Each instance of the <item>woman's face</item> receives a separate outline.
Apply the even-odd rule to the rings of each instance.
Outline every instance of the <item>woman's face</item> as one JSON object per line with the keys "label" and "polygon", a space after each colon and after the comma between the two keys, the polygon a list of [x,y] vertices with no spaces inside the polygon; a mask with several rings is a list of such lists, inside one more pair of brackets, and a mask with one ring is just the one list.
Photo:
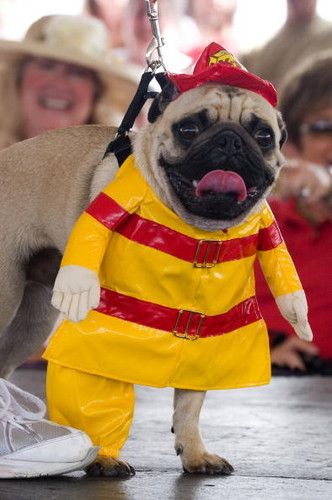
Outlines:
{"label": "woman's face", "polygon": [[332,105],[318,112],[306,116],[301,127],[300,144],[299,143],[301,156],[305,159],[311,162],[325,166],[332,165]]}
{"label": "woman's face", "polygon": [[95,96],[97,89],[97,81],[93,71],[77,66],[50,59],[34,58],[24,64],[19,89],[19,94],[23,123],[23,131],[26,138],[32,137],[48,130],[87,123],[93,111]]}

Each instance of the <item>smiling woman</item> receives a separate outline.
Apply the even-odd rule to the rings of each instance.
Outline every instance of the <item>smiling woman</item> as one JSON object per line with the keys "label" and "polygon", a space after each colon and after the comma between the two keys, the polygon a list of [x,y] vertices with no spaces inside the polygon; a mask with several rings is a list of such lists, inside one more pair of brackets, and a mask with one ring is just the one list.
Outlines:
{"label": "smiling woman", "polygon": [[109,41],[106,29],[102,22],[90,16],[46,16],[32,24],[22,42],[0,40],[0,58],[3,64],[0,82],[0,111],[1,115],[0,136],[0,149],[20,140],[29,138],[51,129],[91,123],[106,123],[110,125],[118,125],[136,89],[137,76],[136,71],[129,65],[121,62],[115,58],[109,48]]}
{"label": "smiling woman", "polygon": [[[49,130],[78,125],[104,123],[110,125],[118,125],[136,90],[136,73],[129,64],[125,65],[114,57],[109,49],[109,39],[106,29],[100,20],[87,16],[47,16],[40,19],[31,25],[22,42],[0,40],[0,61],[2,65],[0,73],[0,150],[16,142],[33,137]],[[42,259],[46,276],[52,266],[51,261],[60,257],[57,251],[48,249],[38,254],[38,259]],[[26,275],[28,281],[36,281],[36,277]],[[39,354],[30,361],[39,362]]]}
{"label": "smiling woman", "polygon": [[38,58],[27,59],[24,64],[19,89],[19,101],[21,106],[23,122],[22,127],[24,136],[32,137],[50,129],[59,128],[74,125],[79,125],[91,122],[95,100],[101,90],[101,84],[96,74],[91,70],[74,65],[50,59]]}

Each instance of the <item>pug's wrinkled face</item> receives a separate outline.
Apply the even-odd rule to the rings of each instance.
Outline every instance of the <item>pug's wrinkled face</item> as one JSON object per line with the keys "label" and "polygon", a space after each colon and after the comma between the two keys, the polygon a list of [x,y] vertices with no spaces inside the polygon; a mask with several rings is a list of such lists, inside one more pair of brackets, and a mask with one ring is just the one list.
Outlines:
{"label": "pug's wrinkled face", "polygon": [[238,88],[213,84],[207,84],[184,93],[174,99],[175,88],[168,89],[154,104],[150,117],[155,121],[139,133],[135,143],[135,152],[138,163],[148,181],[164,203],[188,223],[205,230],[225,229],[241,222],[260,205],[273,186],[279,169],[284,161],[280,148],[286,137],[285,129],[279,113],[261,96],[250,91]]}

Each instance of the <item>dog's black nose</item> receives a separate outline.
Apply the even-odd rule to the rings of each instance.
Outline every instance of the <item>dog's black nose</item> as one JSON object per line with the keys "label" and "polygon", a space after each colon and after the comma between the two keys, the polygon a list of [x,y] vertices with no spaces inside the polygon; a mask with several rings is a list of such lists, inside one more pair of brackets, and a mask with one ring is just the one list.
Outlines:
{"label": "dog's black nose", "polygon": [[228,157],[241,152],[242,150],[242,140],[237,134],[230,130],[226,130],[218,134],[216,138],[216,142],[215,146],[212,150],[212,154],[215,156],[226,156]]}

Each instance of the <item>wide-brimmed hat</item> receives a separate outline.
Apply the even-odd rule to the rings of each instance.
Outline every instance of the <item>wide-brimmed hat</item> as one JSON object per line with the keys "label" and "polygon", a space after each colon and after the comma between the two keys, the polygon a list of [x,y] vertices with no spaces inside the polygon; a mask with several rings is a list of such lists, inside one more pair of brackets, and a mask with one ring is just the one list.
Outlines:
{"label": "wide-brimmed hat", "polygon": [[30,56],[54,59],[88,68],[96,72],[102,79],[114,76],[128,81],[137,82],[137,73],[136,68],[113,55],[109,45],[109,36],[106,28],[100,20],[94,17],[85,15],[78,16],[70,15],[43,16],[31,25],[22,41],[0,40],[0,58],[19,58],[23,56]]}
{"label": "wide-brimmed hat", "polygon": [[228,52],[225,48],[214,42],[204,49],[195,66],[192,74],[175,74],[169,73],[168,76],[175,85],[180,93],[202,85],[207,83],[214,82],[226,85],[243,88],[254,92],[261,95],[274,107],[277,103],[277,93],[272,83],[257,76],[246,70],[232,54]]}
{"label": "wide-brimmed hat", "polygon": [[91,70],[95,72],[102,85],[95,102],[90,123],[101,123],[115,126],[119,125],[135,93],[141,75],[136,66],[117,57],[113,53],[109,45],[109,35],[106,27],[103,22],[96,18],[86,15],[75,16],[67,15],[43,16],[31,25],[22,41],[0,40],[0,113],[2,117],[0,127],[2,135],[9,136],[8,140],[2,141],[0,136],[0,146],[23,139],[21,132],[21,126],[22,120],[18,95],[18,84],[20,80],[22,64],[28,57],[38,57],[57,60],[66,63],[74,64]]}

